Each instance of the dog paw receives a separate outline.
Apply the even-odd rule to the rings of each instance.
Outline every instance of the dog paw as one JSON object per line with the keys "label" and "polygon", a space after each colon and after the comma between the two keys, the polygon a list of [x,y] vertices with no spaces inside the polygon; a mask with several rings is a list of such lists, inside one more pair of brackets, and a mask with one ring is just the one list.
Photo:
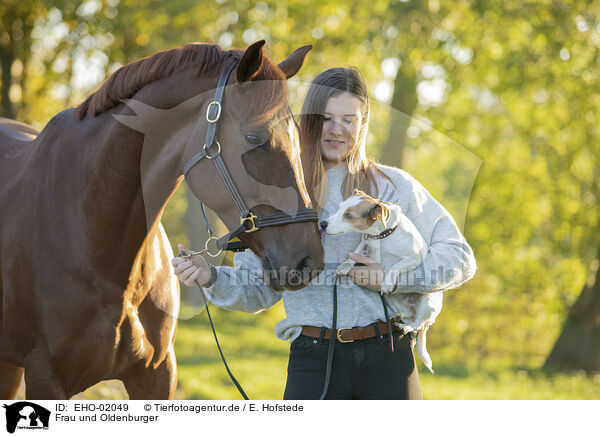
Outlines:
{"label": "dog paw", "polygon": [[337,267],[335,271],[335,275],[339,276],[346,275],[351,271],[354,266],[354,262],[348,259]]}
{"label": "dog paw", "polygon": [[392,270],[388,270],[385,275],[383,282],[379,291],[383,294],[388,294],[392,292],[396,289],[398,281],[398,275],[396,271]]}
{"label": "dog paw", "polygon": [[382,284],[380,289],[380,293],[386,295],[390,293],[395,289],[395,285],[393,284]]}
{"label": "dog paw", "polygon": [[414,328],[406,324],[402,323],[395,323],[396,326],[404,330],[404,333],[411,333],[416,331]]}

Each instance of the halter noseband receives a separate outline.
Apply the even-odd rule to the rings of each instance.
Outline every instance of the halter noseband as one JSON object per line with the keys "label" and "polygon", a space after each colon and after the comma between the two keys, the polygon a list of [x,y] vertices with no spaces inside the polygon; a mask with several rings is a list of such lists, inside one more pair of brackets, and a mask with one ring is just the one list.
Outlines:
{"label": "halter noseband", "polygon": [[[208,249],[208,241],[204,251],[215,258],[222,250],[243,251],[248,248],[242,241],[229,242],[243,233],[250,233],[258,230],[263,227],[304,222],[318,222],[318,214],[316,210],[310,208],[299,210],[294,217],[284,212],[279,212],[259,217],[253,214],[244,201],[221,155],[221,145],[218,141],[218,132],[225,87],[232,72],[239,61],[235,60],[225,68],[219,79],[214,99],[209,103],[206,113],[206,119],[208,123],[206,138],[202,151],[192,157],[183,168],[182,172],[185,178],[196,164],[205,158],[213,161],[222,180],[229,194],[239,211],[241,218],[240,226],[219,239],[215,238],[218,252],[212,255]],[[213,233],[205,212],[204,205],[200,202],[201,210],[207,231],[212,238]]]}

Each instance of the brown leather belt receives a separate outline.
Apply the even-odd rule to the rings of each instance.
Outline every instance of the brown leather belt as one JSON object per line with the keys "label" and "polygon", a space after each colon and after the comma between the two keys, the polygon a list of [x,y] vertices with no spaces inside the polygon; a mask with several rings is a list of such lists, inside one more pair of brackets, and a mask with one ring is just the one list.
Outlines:
{"label": "brown leather belt", "polygon": [[[372,324],[364,327],[344,328],[336,329],[335,336],[338,341],[342,343],[348,343],[357,340],[362,340],[380,335],[386,335],[388,332],[388,328],[386,323],[381,321],[376,323],[378,330]],[[331,339],[333,331],[332,329],[324,329],[319,327],[307,326],[303,326],[301,333],[303,335],[315,338],[321,338],[321,334],[322,330],[326,330],[322,339]],[[403,332],[402,328],[393,325],[391,330]]]}

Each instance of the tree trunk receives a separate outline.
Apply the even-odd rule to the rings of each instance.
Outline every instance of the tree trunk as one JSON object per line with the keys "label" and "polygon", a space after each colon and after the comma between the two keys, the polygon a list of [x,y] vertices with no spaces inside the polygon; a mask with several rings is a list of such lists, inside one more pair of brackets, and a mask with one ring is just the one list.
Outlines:
{"label": "tree trunk", "polygon": [[402,168],[404,161],[404,154],[406,139],[406,133],[417,105],[416,83],[417,84],[415,70],[409,65],[403,63],[408,63],[408,59],[405,59],[396,76],[394,86],[394,92],[391,105],[390,126],[388,139],[380,158],[381,162],[387,165],[396,166]]}
{"label": "tree trunk", "polygon": [[3,43],[0,47],[1,80],[0,89],[0,93],[2,112],[2,117],[14,118],[14,109],[12,101],[10,99],[10,89],[12,85],[12,75],[11,71],[14,59],[14,52],[12,42],[8,36],[9,40],[7,44]]}
{"label": "tree trunk", "polygon": [[563,330],[556,342],[544,365],[544,369],[575,370],[583,370],[587,372],[600,372],[600,270],[598,266],[600,259],[600,249],[597,258],[592,265],[590,275],[594,279],[586,284],[576,302],[570,310]]}

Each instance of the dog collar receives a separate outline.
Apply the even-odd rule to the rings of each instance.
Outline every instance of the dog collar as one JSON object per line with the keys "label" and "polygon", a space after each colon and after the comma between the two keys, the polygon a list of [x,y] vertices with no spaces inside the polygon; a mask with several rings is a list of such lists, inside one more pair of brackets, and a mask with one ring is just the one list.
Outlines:
{"label": "dog collar", "polygon": [[392,228],[388,229],[387,229],[382,232],[378,235],[374,236],[369,235],[365,235],[366,237],[366,239],[382,239],[390,235],[396,230],[397,226],[397,225]]}

